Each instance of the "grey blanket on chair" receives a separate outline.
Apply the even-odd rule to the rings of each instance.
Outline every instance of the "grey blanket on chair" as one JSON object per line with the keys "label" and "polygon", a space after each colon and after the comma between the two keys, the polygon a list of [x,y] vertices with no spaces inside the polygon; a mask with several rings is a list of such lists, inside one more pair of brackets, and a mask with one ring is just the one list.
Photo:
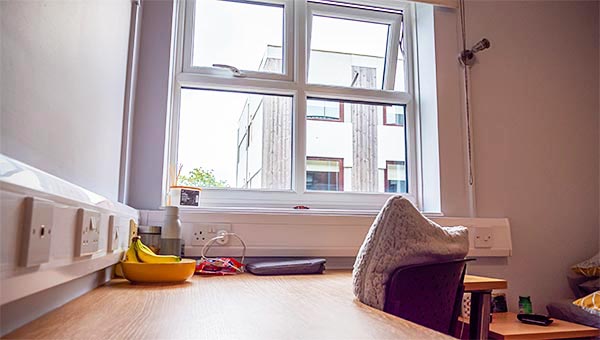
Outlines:
{"label": "grey blanket on chair", "polygon": [[442,227],[422,215],[409,200],[399,196],[394,196],[388,200],[373,223],[359,251],[354,266],[353,275],[354,293],[360,301],[375,308],[383,310],[385,299],[385,285],[393,271],[398,267],[429,262],[450,260],[464,258],[469,250],[469,245],[467,228],[461,226],[453,227]]}

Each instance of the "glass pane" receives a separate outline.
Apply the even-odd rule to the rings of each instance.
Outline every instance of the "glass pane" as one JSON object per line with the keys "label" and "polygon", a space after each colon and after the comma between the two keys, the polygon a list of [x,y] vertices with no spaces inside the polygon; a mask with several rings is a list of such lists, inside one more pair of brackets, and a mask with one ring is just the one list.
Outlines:
{"label": "glass pane", "polygon": [[385,58],[389,25],[321,16],[314,15],[312,19],[312,29],[308,79],[309,83],[363,88],[382,89]]}
{"label": "glass pane", "polygon": [[178,154],[178,161],[182,167],[180,173],[179,184],[203,187],[269,189],[290,189],[292,174],[292,150],[291,146],[292,134],[292,97],[189,89],[182,89],[181,101]]}
{"label": "glass pane", "polygon": [[193,66],[211,66],[215,64],[226,64],[245,70],[282,73],[282,58],[284,11],[284,6],[250,3],[238,1],[205,0],[196,1],[193,53],[192,62]]}
{"label": "glass pane", "polygon": [[341,118],[340,102],[336,101],[329,101],[309,99],[307,101],[307,119],[317,119],[339,121]]}
{"label": "glass pane", "polygon": [[[396,69],[394,88],[395,91],[401,91],[406,92],[405,61],[405,46],[399,44],[398,51],[398,57]],[[402,31],[401,34],[405,34]]]}
{"label": "glass pane", "polygon": [[[404,113],[404,105],[387,106],[385,105],[345,102],[341,103],[344,116],[343,122],[333,123],[323,120],[306,120],[306,151],[307,155],[306,166],[306,190],[330,190],[352,192],[391,192],[407,192],[405,129],[405,125],[384,125],[384,111]],[[389,167],[391,162],[394,166],[390,173]],[[396,187],[390,188],[390,181],[398,181],[391,184]],[[392,179],[387,178],[392,175]]]}
{"label": "glass pane", "polygon": [[323,159],[314,159],[308,158],[306,164],[307,174],[306,172],[307,180],[307,190],[336,191],[343,191],[343,173],[340,171],[343,166],[343,160]]}

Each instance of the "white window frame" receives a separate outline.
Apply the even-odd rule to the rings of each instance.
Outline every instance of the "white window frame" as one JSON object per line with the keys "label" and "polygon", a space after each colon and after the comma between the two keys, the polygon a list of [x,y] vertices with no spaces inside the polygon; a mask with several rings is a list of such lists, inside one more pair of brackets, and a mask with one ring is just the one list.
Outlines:
{"label": "white window frame", "polygon": [[[176,28],[173,33],[169,106],[165,151],[165,169],[163,173],[162,200],[165,204],[169,186],[169,169],[176,167],[177,161],[181,88],[250,92],[268,95],[293,96],[292,167],[292,190],[204,189],[201,201],[202,206],[209,208],[230,208],[247,207],[277,209],[303,205],[319,209],[334,209],[342,211],[377,210],[393,193],[322,192],[305,190],[306,170],[306,102],[308,98],[363,102],[385,105],[403,104],[407,106],[405,121],[406,125],[406,158],[409,193],[404,195],[419,207],[422,206],[422,186],[421,182],[419,113],[415,98],[419,94],[415,84],[416,60],[413,47],[414,36],[414,4],[392,0],[343,0],[344,4],[354,4],[357,8],[343,8],[340,12],[334,11],[335,17],[348,17],[360,12],[369,14],[368,18],[361,16],[363,20],[379,22],[385,20],[395,25],[400,24],[386,13],[365,11],[368,7],[387,8],[402,12],[405,44],[406,48],[405,79],[407,92],[394,91],[395,69],[386,66],[383,90],[345,87],[307,83],[309,52],[309,18],[311,13],[333,13],[320,1],[296,0],[252,0],[256,2],[285,3],[286,16],[292,15],[287,11],[293,8],[293,20],[286,20],[285,36],[288,42],[284,54],[286,73],[282,75],[258,72],[244,72],[246,77],[233,77],[229,71],[200,67],[191,67],[190,34],[183,34],[186,30],[192,33],[193,23],[187,18],[194,13],[193,4],[195,0],[175,0],[174,21]],[[392,48],[396,52],[388,51],[388,60],[397,60],[397,48]]]}
{"label": "white window frame", "polygon": [[[294,0],[260,0],[258,1],[248,1],[251,3],[263,3],[267,5],[279,5],[284,7],[284,13],[282,57],[282,73],[262,72],[259,71],[241,70],[243,77],[263,79],[281,80],[285,80],[289,81],[293,80],[294,62],[293,64],[294,46],[293,26],[294,20]],[[222,68],[202,66],[193,66],[194,39],[193,34],[183,34],[184,43],[183,46],[183,72],[188,73],[196,73],[219,76],[231,76],[232,72]],[[185,20],[184,32],[193,32],[195,20],[195,6],[196,0],[187,0],[185,6],[186,8],[184,12]],[[229,65],[235,67],[238,65]]]}

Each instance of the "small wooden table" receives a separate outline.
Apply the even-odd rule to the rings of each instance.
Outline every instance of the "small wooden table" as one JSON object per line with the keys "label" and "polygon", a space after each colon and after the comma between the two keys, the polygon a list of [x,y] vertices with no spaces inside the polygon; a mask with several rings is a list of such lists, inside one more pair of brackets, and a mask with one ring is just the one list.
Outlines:
{"label": "small wooden table", "polygon": [[464,284],[465,292],[471,292],[471,309],[469,327],[469,339],[487,339],[490,322],[490,316],[491,294],[493,289],[506,289],[508,285],[507,280],[492,278],[470,275],[465,275]]}
{"label": "small wooden table", "polygon": [[494,313],[492,323],[490,324],[489,337],[493,339],[558,339],[573,338],[592,337],[600,335],[600,330],[595,328],[568,322],[566,321],[555,319],[553,323],[548,326],[541,326],[525,324],[517,320],[516,313],[508,312],[506,313]]}

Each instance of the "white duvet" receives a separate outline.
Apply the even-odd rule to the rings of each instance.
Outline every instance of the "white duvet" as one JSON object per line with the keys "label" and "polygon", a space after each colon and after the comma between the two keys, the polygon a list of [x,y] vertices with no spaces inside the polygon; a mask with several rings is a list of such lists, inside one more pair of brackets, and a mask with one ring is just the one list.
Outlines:
{"label": "white duvet", "polygon": [[360,301],[375,308],[382,310],[385,302],[385,285],[392,272],[398,267],[422,263],[464,258],[469,250],[469,245],[467,228],[461,226],[453,227],[442,227],[422,215],[409,200],[399,196],[394,196],[388,200],[373,223],[359,251],[354,266],[353,275],[354,293]]}

